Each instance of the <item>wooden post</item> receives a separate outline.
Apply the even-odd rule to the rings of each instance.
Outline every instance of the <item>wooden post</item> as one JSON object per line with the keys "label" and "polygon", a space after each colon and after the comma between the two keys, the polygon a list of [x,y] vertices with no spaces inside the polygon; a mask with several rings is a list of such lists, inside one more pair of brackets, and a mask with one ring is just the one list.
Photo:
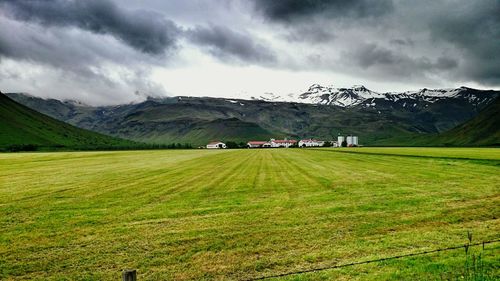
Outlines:
{"label": "wooden post", "polygon": [[137,281],[137,274],[135,269],[125,269],[127,270],[123,270],[122,275],[122,281]]}

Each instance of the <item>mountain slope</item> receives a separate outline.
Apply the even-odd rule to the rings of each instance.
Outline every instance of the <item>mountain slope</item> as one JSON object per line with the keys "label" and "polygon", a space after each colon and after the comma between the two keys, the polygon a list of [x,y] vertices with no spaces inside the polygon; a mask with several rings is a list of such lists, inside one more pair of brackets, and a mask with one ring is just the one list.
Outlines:
{"label": "mountain slope", "polygon": [[16,102],[1,93],[0,94],[0,150],[25,150],[48,149],[62,148],[89,149],[129,146],[134,145],[134,142],[119,139],[84,130],[54,119],[48,116],[42,114]]}
{"label": "mountain slope", "polygon": [[500,146],[500,99],[497,100],[484,109],[480,114],[463,124],[458,126],[451,130],[441,134],[434,140],[434,143],[443,143],[448,145],[461,146],[483,146],[487,145]]}
{"label": "mountain slope", "polygon": [[198,146],[216,139],[228,141],[245,141],[251,139],[264,139],[275,137],[335,139],[338,134],[357,134],[362,145],[410,145],[422,135],[435,135],[451,129],[474,117],[500,95],[499,91],[483,91],[463,87],[452,90],[431,90],[425,89],[414,92],[378,94],[362,86],[346,89],[335,89],[312,85],[309,92],[288,96],[300,102],[288,102],[288,98],[274,97],[274,101],[257,99],[247,100],[201,97],[180,97],[150,98],[141,103],[112,106],[92,107],[65,101],[49,100],[18,94],[8,94],[14,99],[34,109],[79,127],[123,138],[152,143],[188,142]]}

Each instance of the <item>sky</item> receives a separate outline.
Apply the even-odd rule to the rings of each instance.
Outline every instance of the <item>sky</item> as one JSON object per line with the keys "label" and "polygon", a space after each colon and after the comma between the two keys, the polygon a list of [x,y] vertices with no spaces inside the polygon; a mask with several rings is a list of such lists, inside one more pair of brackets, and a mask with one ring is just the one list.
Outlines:
{"label": "sky", "polygon": [[362,85],[379,92],[414,90],[422,88],[452,88],[462,86],[484,89],[500,89],[500,0],[377,0],[279,0],[65,0],[0,0],[0,92],[22,92],[46,98],[78,100],[91,105],[106,105],[141,101],[148,96],[202,96],[248,98],[266,93],[283,94],[304,92],[312,84],[339,87]]}

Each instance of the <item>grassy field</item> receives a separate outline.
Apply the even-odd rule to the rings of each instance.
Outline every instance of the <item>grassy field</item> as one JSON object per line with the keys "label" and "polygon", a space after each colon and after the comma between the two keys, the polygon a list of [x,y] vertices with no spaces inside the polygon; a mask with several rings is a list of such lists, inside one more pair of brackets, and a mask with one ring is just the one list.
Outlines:
{"label": "grassy field", "polygon": [[[0,155],[0,280],[118,280],[123,268],[138,268],[139,280],[246,279],[294,271],[411,253],[464,244],[467,240],[467,231],[472,231],[475,242],[500,238],[500,149],[361,148],[356,150],[316,149],[222,150],[26,153]],[[277,278],[272,280],[440,280],[459,276],[465,260],[464,249],[435,254]],[[499,278],[500,245],[487,244],[483,253],[485,264],[493,278]]]}

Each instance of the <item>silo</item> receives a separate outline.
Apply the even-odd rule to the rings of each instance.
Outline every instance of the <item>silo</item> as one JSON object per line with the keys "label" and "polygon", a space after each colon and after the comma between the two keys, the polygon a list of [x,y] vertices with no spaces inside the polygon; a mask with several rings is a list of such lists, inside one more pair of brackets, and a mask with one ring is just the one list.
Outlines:
{"label": "silo", "polygon": [[342,136],[338,136],[338,138],[337,142],[339,147],[341,147],[344,140],[344,137]]}
{"label": "silo", "polygon": [[353,136],[347,136],[347,146],[352,146],[353,144]]}
{"label": "silo", "polygon": [[358,136],[353,136],[353,145],[356,145],[357,147],[358,143]]}

